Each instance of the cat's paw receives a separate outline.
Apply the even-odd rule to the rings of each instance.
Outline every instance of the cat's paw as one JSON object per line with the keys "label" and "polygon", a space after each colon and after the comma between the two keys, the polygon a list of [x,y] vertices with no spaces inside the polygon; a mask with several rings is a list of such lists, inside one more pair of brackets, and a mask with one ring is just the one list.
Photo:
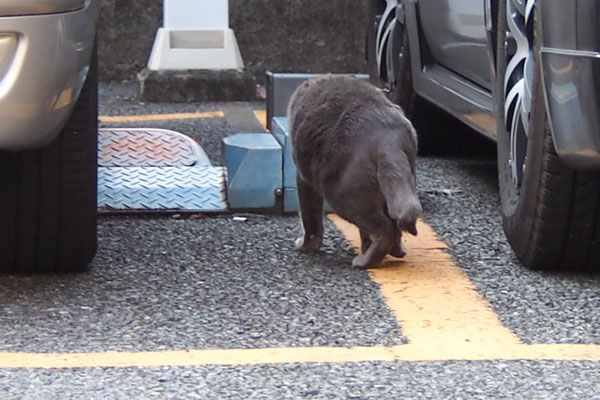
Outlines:
{"label": "cat's paw", "polygon": [[399,244],[393,246],[389,254],[395,257],[400,258],[404,257],[407,253],[407,249],[406,248],[402,242],[397,243]]}
{"label": "cat's paw", "polygon": [[352,266],[365,269],[371,267],[371,265],[369,265],[369,260],[363,255],[365,254],[361,254],[354,257],[352,262]]}
{"label": "cat's paw", "polygon": [[307,239],[304,235],[295,240],[295,248],[298,250],[308,252],[314,252],[319,250],[321,246],[322,242],[322,238],[316,235],[311,235]]}

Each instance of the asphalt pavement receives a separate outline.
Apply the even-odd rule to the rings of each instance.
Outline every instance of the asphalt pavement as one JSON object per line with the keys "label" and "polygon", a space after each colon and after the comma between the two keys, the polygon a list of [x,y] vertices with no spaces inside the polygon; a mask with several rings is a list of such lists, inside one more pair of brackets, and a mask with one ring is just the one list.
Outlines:
{"label": "asphalt pavement", "polygon": [[[328,220],[323,250],[313,255],[293,251],[293,241],[300,232],[297,216],[245,214],[246,221],[234,221],[231,214],[211,215],[102,215],[99,219],[99,251],[87,272],[67,275],[10,275],[0,277],[0,364],[0,399],[390,399],[401,398],[428,399],[600,399],[600,345],[600,275],[541,273],[520,267],[503,235],[500,220],[494,146],[454,127],[440,134],[458,134],[461,143],[451,153],[418,158],[417,181],[425,220],[446,244],[456,266],[461,269],[507,330],[515,334],[523,344],[580,344],[592,354],[591,360],[554,356],[543,359],[495,359],[410,361],[379,359],[352,361],[328,360],[336,348],[378,350],[411,345],[402,328],[402,317],[394,314],[377,284],[368,272],[351,267],[353,251],[341,233]],[[102,86],[100,115],[133,115],[225,110],[225,118],[182,119],[119,125],[160,127],[185,133],[201,143],[214,165],[221,165],[220,140],[234,133],[260,130],[252,111],[264,108],[264,103],[138,103],[131,85]],[[180,351],[211,350],[236,355],[238,350],[299,349],[322,349],[323,357],[306,362],[288,362],[271,357],[236,364],[200,362],[195,365],[168,364],[148,366],[136,363],[140,354]],[[29,368],[13,367],[5,359],[14,352],[25,360],[32,355],[59,354],[58,358],[103,354],[113,357],[132,357],[131,365],[54,368],[32,364]]]}

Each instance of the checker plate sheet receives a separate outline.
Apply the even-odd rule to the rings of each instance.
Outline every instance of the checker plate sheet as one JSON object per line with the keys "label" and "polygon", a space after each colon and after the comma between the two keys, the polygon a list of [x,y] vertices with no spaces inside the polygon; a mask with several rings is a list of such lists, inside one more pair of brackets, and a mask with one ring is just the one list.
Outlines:
{"label": "checker plate sheet", "polygon": [[154,167],[189,166],[210,165],[210,161],[201,146],[189,137],[177,132],[163,129],[145,128],[101,128],[98,135],[98,165],[106,167],[114,166],[129,167],[141,167],[145,166]]}
{"label": "checker plate sheet", "polygon": [[207,212],[227,211],[225,167],[213,167],[201,146],[192,139],[180,133],[163,129],[143,128],[104,128],[99,130],[98,145],[98,207],[100,212],[169,211],[198,211]]}
{"label": "checker plate sheet", "polygon": [[98,171],[98,204],[99,210],[104,212],[146,210],[160,210],[201,211],[206,212],[227,210],[225,183],[225,167],[200,166],[202,167],[101,167]]}

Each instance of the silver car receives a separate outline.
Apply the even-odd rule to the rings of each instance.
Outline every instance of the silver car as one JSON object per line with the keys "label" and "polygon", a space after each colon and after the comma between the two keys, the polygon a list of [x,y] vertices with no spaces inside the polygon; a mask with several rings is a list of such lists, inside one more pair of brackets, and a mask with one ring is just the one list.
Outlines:
{"label": "silver car", "polygon": [[367,55],[372,80],[387,89],[390,97],[403,106],[417,127],[422,147],[426,150],[443,132],[431,114],[442,110],[497,142],[499,182],[504,230],[514,251],[525,266],[546,270],[600,270],[600,0],[368,0]]}
{"label": "silver car", "polygon": [[97,66],[95,42],[98,13],[97,0],[0,0],[0,272],[46,272],[80,270],[94,257],[96,250],[97,95]]}

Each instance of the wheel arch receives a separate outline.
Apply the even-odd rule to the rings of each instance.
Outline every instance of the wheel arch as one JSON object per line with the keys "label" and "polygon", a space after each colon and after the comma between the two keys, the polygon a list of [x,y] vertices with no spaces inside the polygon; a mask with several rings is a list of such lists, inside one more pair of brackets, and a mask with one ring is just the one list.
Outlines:
{"label": "wheel arch", "polygon": [[[597,112],[600,102],[600,97],[597,93],[597,89],[600,85],[600,32],[597,27],[597,16],[600,11],[600,3],[581,0],[557,3],[553,6],[536,0],[536,11],[539,21],[536,31],[540,41],[538,58],[542,76],[546,110],[549,120],[555,150],[562,161],[575,170],[600,172],[600,116]],[[551,23],[557,20],[562,20],[560,25]]]}
{"label": "wheel arch", "polygon": [[[422,38],[419,15],[419,10],[418,6],[419,0],[397,0],[397,11],[395,17],[397,22],[404,24],[407,33],[410,52],[410,67],[414,89],[417,94],[422,95],[423,91],[419,87],[420,73],[425,66],[433,62],[433,58],[429,50],[426,42]],[[384,63],[377,59],[378,77],[384,78],[382,72],[385,68]],[[385,40],[394,40],[393,34]]]}
{"label": "wheel arch", "polygon": [[495,80],[496,76],[497,52],[498,28],[498,16],[499,0],[484,0],[484,10],[485,14],[488,49],[491,66],[492,76],[492,80]]}
{"label": "wheel arch", "polygon": [[400,0],[400,2],[404,8],[404,16],[410,51],[411,71],[412,78],[414,89],[417,94],[421,94],[419,88],[420,72],[423,68],[422,55],[422,44],[420,32],[418,12],[418,0]]}

